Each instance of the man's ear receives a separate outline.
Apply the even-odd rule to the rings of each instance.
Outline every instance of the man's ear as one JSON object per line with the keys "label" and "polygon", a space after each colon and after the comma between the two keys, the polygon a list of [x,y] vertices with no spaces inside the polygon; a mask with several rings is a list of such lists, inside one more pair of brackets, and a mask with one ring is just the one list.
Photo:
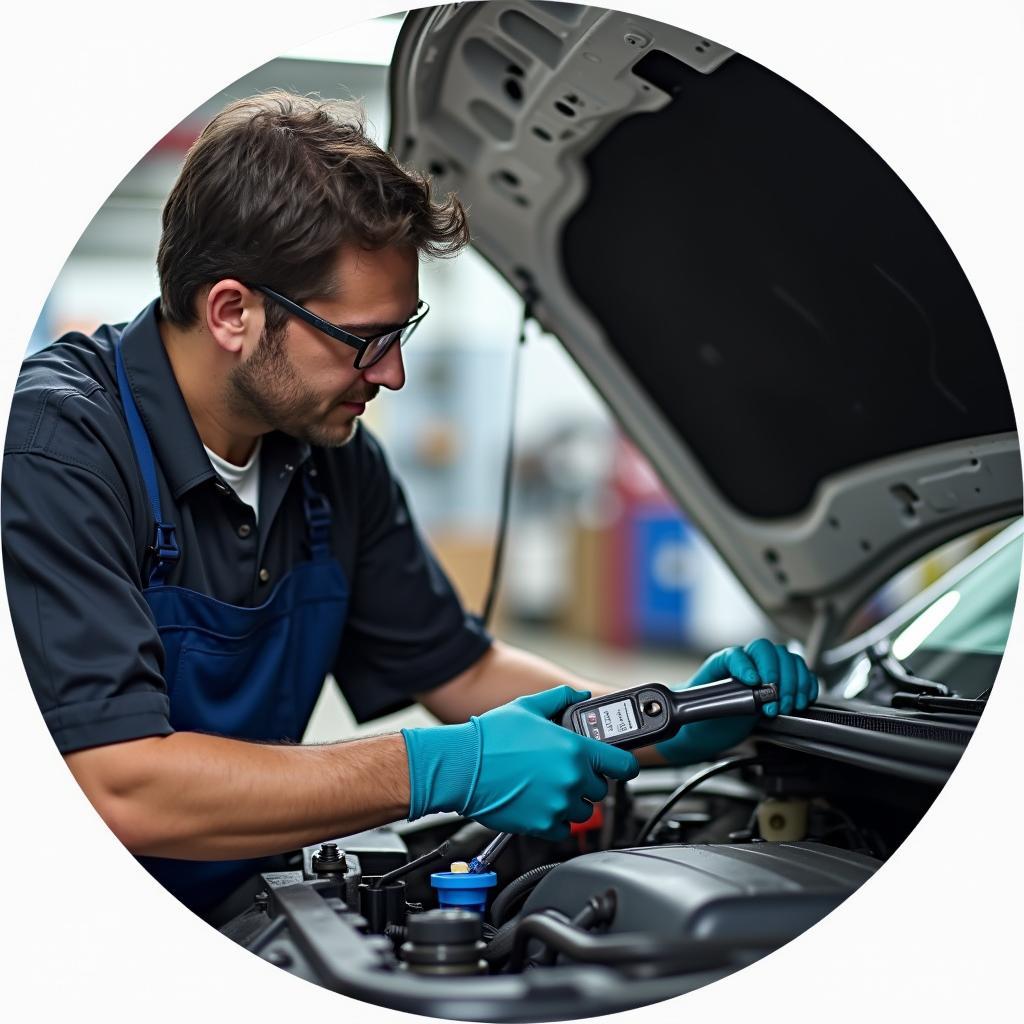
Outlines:
{"label": "man's ear", "polygon": [[256,345],[263,329],[264,319],[264,307],[261,297],[234,279],[223,279],[213,284],[206,295],[205,304],[206,321],[210,334],[221,349],[229,353],[247,355]]}

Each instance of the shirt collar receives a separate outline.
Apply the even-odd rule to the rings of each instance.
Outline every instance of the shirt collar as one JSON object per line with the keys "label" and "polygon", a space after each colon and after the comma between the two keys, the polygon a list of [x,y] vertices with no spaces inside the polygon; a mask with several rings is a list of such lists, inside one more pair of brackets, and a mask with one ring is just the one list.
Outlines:
{"label": "shirt collar", "polygon": [[[144,308],[132,322],[126,326],[121,336],[122,355],[129,384],[156,458],[160,465],[176,500],[193,487],[217,475],[207,455],[179,387],[158,328],[159,298]],[[264,458],[269,448],[280,458],[291,457],[291,465],[300,465],[310,453],[308,445],[276,432],[268,436],[263,446]]]}

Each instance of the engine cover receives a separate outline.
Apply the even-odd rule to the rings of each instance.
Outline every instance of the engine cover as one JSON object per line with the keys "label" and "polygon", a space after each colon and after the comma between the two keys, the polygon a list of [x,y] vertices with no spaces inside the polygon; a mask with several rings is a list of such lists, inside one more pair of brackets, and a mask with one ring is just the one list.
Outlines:
{"label": "engine cover", "polygon": [[554,868],[536,887],[524,904],[524,913],[551,908],[573,917],[590,897],[614,888],[618,897],[616,915],[608,930],[612,933],[640,932],[674,938],[712,939],[741,944],[747,942],[784,943],[824,917],[872,875],[882,863],[870,857],[812,842],[777,843],[764,842],[747,844],[671,845],[607,851],[583,855]]}

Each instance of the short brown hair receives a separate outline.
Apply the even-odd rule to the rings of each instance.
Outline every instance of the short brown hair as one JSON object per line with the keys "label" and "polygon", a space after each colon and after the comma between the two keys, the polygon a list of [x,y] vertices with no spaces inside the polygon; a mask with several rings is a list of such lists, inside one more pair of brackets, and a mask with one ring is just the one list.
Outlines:
{"label": "short brown hair", "polygon": [[331,293],[333,262],[341,246],[354,243],[371,249],[406,242],[427,256],[454,256],[470,239],[464,208],[453,193],[435,202],[427,178],[403,167],[366,135],[364,109],[356,102],[324,99],[275,90],[233,102],[213,118],[190,149],[164,207],[157,261],[163,317],[184,327],[196,321],[194,302],[202,285],[227,277],[272,287],[300,302]]}

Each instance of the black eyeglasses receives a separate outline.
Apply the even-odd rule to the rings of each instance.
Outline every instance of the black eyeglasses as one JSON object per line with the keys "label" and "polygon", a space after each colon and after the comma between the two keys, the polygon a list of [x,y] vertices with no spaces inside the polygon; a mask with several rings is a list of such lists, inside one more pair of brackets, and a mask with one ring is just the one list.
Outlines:
{"label": "black eyeglasses", "polygon": [[358,350],[353,366],[358,369],[365,369],[380,361],[397,340],[402,346],[429,311],[429,305],[421,299],[418,303],[416,315],[400,326],[384,333],[366,338],[361,338],[322,318],[304,307],[267,287],[259,285],[250,285],[253,289],[262,293],[291,313],[329,336]]}

